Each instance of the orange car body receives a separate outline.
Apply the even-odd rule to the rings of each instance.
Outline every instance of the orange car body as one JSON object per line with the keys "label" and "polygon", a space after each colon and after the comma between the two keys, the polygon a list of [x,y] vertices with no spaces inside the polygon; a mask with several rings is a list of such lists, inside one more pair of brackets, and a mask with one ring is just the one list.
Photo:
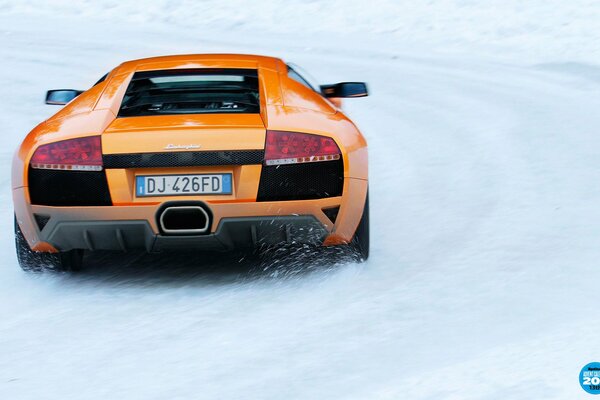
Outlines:
{"label": "orange car body", "polygon": [[[233,177],[232,194],[189,196],[185,199],[202,200],[213,212],[210,233],[214,234],[223,218],[266,216],[310,215],[315,217],[328,232],[322,244],[333,245],[349,243],[356,231],[367,196],[368,180],[367,143],[357,128],[337,106],[337,99],[329,99],[288,77],[286,65],[281,59],[259,56],[214,54],[167,56],[125,62],[110,72],[104,81],[84,92],[47,120],[41,123],[29,133],[15,154],[12,167],[12,187],[16,220],[31,250],[42,252],[54,252],[63,250],[52,240],[53,232],[59,224],[78,223],[89,221],[146,221],[153,235],[160,235],[155,213],[164,202],[182,200],[181,196],[151,197],[137,197],[135,193],[135,177],[140,174],[152,175],[173,174],[231,173]],[[28,173],[32,156],[39,146],[67,139],[101,135],[102,155],[114,155],[134,153],[162,153],[168,145],[199,143],[202,151],[239,150],[264,150],[267,130],[309,133],[333,138],[340,150],[343,163],[343,191],[341,196],[307,200],[277,201],[256,201],[263,164],[154,168],[117,168],[105,169],[112,206],[65,207],[32,204],[29,188]],[[256,114],[196,114],[117,118],[122,99],[133,74],[139,71],[218,68],[257,69],[260,95],[260,112]],[[322,210],[336,206],[340,208],[334,223]],[[92,251],[101,247],[91,233],[84,241]],[[49,221],[43,229],[36,223],[35,215],[49,216]],[[184,147],[169,152],[186,151]]]}

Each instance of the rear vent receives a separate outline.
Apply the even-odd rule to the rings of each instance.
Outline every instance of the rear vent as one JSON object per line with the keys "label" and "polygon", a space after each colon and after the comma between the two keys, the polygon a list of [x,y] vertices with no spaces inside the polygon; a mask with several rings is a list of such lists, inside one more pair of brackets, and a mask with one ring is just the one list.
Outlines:
{"label": "rear vent", "polygon": [[105,168],[147,168],[170,167],[186,167],[201,166],[224,165],[242,165],[261,164],[264,157],[264,150],[243,150],[241,151],[211,151],[189,152],[155,153],[111,154],[103,156],[103,163]]}
{"label": "rear vent", "polygon": [[336,207],[327,208],[322,210],[325,215],[331,220],[331,222],[335,223],[336,220],[339,212],[340,206],[336,206]]}
{"label": "rear vent", "polygon": [[42,231],[46,225],[49,221],[50,220],[50,216],[38,214],[33,214],[34,217],[40,231]]}
{"label": "rear vent", "polygon": [[305,200],[341,196],[343,188],[343,161],[341,160],[273,166],[263,166],[261,176],[257,199],[259,201]]}
{"label": "rear vent", "polygon": [[35,205],[60,206],[108,206],[112,205],[109,191],[106,176],[104,171],[85,171],[51,170],[29,168],[29,191],[31,203]]}

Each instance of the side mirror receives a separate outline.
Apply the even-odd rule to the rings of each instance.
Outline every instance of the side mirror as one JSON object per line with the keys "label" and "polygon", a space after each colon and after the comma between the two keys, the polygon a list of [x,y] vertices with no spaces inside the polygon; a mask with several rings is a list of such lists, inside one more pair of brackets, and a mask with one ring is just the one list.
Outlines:
{"label": "side mirror", "polygon": [[336,84],[322,85],[320,86],[322,94],[326,97],[331,98],[342,98],[363,97],[368,96],[368,92],[366,84],[363,82],[344,82]]}
{"label": "side mirror", "polygon": [[46,104],[55,105],[64,105],[68,103],[75,98],[80,95],[83,91],[68,89],[61,89],[57,90],[51,90],[47,91],[45,102]]}

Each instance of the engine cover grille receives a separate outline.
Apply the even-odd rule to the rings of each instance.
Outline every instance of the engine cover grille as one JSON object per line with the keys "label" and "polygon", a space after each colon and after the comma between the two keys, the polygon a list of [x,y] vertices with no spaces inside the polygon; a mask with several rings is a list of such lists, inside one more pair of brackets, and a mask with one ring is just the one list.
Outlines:
{"label": "engine cover grille", "polygon": [[237,150],[235,151],[210,151],[188,152],[152,153],[114,154],[103,155],[103,161],[104,167],[109,169],[122,168],[145,168],[178,167],[209,166],[214,165],[242,165],[261,164],[264,157],[264,150]]}
{"label": "engine cover grille", "polygon": [[31,203],[36,205],[59,206],[110,206],[112,203],[108,187],[106,176],[104,171],[76,171],[39,169],[29,168],[29,191]]}
{"label": "engine cover grille", "polygon": [[272,166],[264,166],[262,169],[257,201],[305,200],[341,196],[343,188],[343,159],[333,161],[319,162]]}

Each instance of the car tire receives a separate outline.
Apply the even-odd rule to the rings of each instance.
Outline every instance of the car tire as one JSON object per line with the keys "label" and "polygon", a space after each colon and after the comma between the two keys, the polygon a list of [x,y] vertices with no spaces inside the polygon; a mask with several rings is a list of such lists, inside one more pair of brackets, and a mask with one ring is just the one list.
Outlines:
{"label": "car tire", "polygon": [[367,194],[365,204],[363,210],[362,216],[356,231],[352,240],[351,245],[353,249],[359,257],[361,262],[363,262],[367,260],[369,256],[370,242],[369,210],[369,195],[367,191]]}
{"label": "car tire", "polygon": [[18,263],[23,270],[27,272],[41,272],[45,270],[62,271],[77,271],[81,269],[83,256],[83,250],[73,250],[65,252],[54,253],[36,252],[30,248],[15,218],[14,222],[16,250]]}

